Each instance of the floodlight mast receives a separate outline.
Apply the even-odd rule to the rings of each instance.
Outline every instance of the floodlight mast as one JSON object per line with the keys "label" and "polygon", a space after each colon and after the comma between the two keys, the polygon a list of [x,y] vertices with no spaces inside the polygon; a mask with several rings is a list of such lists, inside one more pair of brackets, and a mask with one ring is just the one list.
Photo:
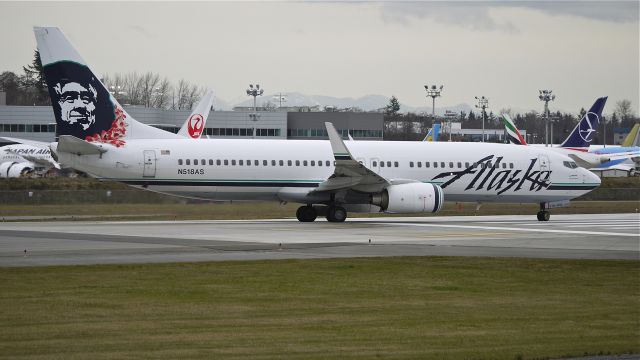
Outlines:
{"label": "floodlight mast", "polygon": [[[253,97],[253,114],[250,114],[250,118],[254,121],[258,120],[257,112],[256,101],[257,96],[261,96],[263,94],[264,90],[265,89],[261,89],[259,84],[254,85],[250,84],[248,89],[246,91],[247,95]],[[253,132],[253,136],[251,137],[255,138],[256,134],[256,129],[254,125]]]}
{"label": "floodlight mast", "polygon": [[[539,90],[539,100],[545,103],[544,111],[545,119],[545,146],[549,146],[549,138],[548,134],[549,128],[549,110],[548,105],[549,101],[553,101],[555,99],[555,95],[552,94],[552,90]],[[552,130],[551,132],[551,137],[553,136]],[[550,142],[553,143],[553,137]]]}
{"label": "floodlight mast", "polygon": [[482,97],[475,96],[475,98],[478,102],[479,103],[475,105],[476,108],[480,108],[482,112],[482,142],[486,141],[485,140],[485,124],[486,112],[486,108],[488,108],[488,100],[489,99],[484,96],[480,96]]}
{"label": "floodlight mast", "polygon": [[[441,93],[443,89],[443,85],[438,86],[436,85],[424,85],[424,87],[427,93],[427,97],[431,97],[432,99],[432,117],[435,124],[435,100],[436,98],[441,96]],[[427,128],[426,119],[425,120],[425,129]]]}

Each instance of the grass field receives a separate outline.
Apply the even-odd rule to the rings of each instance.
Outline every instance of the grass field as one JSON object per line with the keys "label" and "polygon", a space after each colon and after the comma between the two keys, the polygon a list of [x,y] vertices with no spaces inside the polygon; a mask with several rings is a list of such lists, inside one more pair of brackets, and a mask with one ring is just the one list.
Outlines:
{"label": "grass field", "polygon": [[49,267],[0,269],[0,358],[106,359],[111,358],[256,358],[263,359],[296,358],[313,359],[340,358],[525,359],[640,352],[640,261],[609,261],[410,257],[363,259],[263,261],[172,264]]}
{"label": "grass field", "polygon": [[[133,220],[140,220],[235,219],[282,218],[295,218],[295,212],[299,204],[291,204],[281,205],[276,202],[236,202],[232,203],[165,204],[88,204],[32,205],[4,204],[0,209],[0,218],[15,216],[57,216],[64,220],[68,220],[68,216],[81,216],[84,221],[88,216],[94,219],[116,220],[120,219]],[[535,215],[538,210],[538,204],[483,204],[478,212],[475,203],[445,203],[443,210],[436,214],[402,214],[398,216],[441,216],[464,215],[511,215],[515,214],[530,215],[535,219]],[[582,201],[571,203],[570,207],[550,210],[552,214],[596,213],[630,213],[637,212],[640,207],[640,201]],[[360,214],[350,213],[348,217],[393,216],[388,214]]]}

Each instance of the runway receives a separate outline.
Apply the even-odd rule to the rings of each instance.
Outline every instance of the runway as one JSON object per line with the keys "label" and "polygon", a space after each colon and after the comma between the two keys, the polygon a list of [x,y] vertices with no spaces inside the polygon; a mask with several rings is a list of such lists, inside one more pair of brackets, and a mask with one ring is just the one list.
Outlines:
{"label": "runway", "polygon": [[273,220],[96,222],[82,221],[56,222],[4,222],[0,227],[0,267],[29,266],[167,262],[278,259],[294,259],[379,256],[457,256],[614,259],[627,259],[640,260],[640,214],[581,214],[577,215],[554,215],[550,222],[538,222],[534,216],[416,217],[353,218],[344,223],[331,223],[319,220],[313,223],[300,223],[294,219]]}

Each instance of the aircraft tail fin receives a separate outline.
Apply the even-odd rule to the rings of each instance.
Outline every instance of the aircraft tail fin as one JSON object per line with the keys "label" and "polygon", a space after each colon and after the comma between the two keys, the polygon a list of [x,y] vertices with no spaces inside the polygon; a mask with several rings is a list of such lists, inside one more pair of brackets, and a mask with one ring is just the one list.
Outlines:
{"label": "aircraft tail fin", "polygon": [[213,91],[207,91],[203,96],[183,125],[178,132],[178,135],[195,139],[199,139],[202,135],[213,103],[214,97]]}
{"label": "aircraft tail fin", "polygon": [[512,144],[521,145],[527,145],[526,141],[519,131],[515,124],[508,114],[502,114],[503,122],[509,139]]}
{"label": "aircraft tail fin", "polygon": [[587,151],[592,141],[596,131],[599,125],[599,121],[602,115],[602,112],[607,100],[607,97],[602,97],[597,99],[589,110],[578,123],[566,139],[559,147],[568,148],[579,150]]}
{"label": "aircraft tail fin", "polygon": [[623,147],[629,147],[640,146],[640,123],[636,123],[633,127],[629,133],[625,138],[621,145]]}
{"label": "aircraft tail fin", "polygon": [[441,125],[440,123],[434,123],[433,127],[429,130],[423,141],[437,141],[438,138]]}
{"label": "aircraft tail fin", "polygon": [[86,63],[61,30],[55,27],[34,27],[34,32],[44,71],[46,81],[56,120],[58,135],[70,135],[91,142],[106,143],[117,147],[124,146],[128,139],[139,138],[176,138],[176,135],[138,122],[127,113]]}

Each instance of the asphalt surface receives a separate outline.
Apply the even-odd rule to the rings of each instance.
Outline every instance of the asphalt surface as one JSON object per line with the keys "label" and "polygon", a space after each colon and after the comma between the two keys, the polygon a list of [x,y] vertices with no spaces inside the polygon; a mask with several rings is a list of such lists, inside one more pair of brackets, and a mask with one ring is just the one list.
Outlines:
{"label": "asphalt surface", "polygon": [[623,259],[640,260],[640,214],[583,214],[578,215],[554,215],[550,222],[538,222],[534,216],[417,217],[371,218],[348,219],[345,223],[337,224],[319,220],[313,223],[300,223],[294,219],[277,220],[96,222],[91,221],[41,222],[6,222],[0,224],[0,267],[27,266],[204,261],[395,256],[459,256],[594,259]]}

